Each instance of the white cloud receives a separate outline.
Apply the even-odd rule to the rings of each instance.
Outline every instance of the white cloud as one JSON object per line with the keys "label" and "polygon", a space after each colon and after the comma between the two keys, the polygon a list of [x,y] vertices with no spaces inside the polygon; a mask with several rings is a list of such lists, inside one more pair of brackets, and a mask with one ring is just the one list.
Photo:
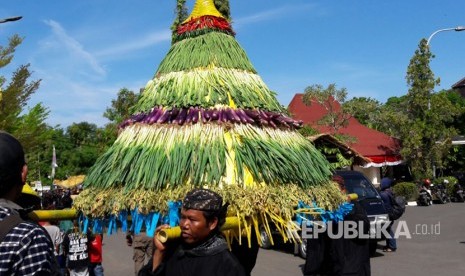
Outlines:
{"label": "white cloud", "polygon": [[238,28],[244,25],[253,23],[266,21],[279,19],[279,18],[288,16],[292,16],[296,13],[304,12],[317,6],[314,4],[305,4],[303,5],[288,5],[282,6],[278,8],[268,10],[251,15],[235,19],[233,18],[234,25]]}
{"label": "white cloud", "polygon": [[170,41],[171,37],[171,31],[160,31],[158,32],[150,33],[145,36],[146,37],[125,39],[124,41],[129,41],[128,43],[124,43],[104,49],[95,53],[95,56],[102,57],[111,57],[120,56],[128,53],[129,52],[134,52],[138,50],[150,47],[154,45],[168,41]]}
{"label": "white cloud", "polygon": [[126,76],[125,80],[114,76],[111,71],[107,73],[103,66],[104,57],[120,58],[125,54],[162,42],[169,41],[171,35],[169,31],[151,33],[136,40],[130,39],[131,43],[124,43],[106,48],[99,44],[99,49],[105,49],[99,52],[90,52],[85,49],[86,42],[81,43],[71,35],[56,21],[49,20],[44,22],[50,27],[52,35],[42,39],[35,51],[31,52],[33,68],[35,79],[42,79],[40,88],[31,99],[31,106],[36,103],[41,102],[50,109],[50,115],[47,121],[51,126],[58,125],[65,128],[72,123],[86,121],[102,126],[109,121],[103,115],[105,109],[111,105],[111,100],[116,99],[118,91],[124,86],[138,93],[140,88],[144,86],[148,79],[140,80],[138,76],[136,79]]}
{"label": "white cloud", "polygon": [[344,79],[361,80],[368,78],[381,77],[386,75],[386,72],[378,72],[376,69],[372,68],[368,68],[358,65],[351,64],[345,63],[334,63],[329,66],[333,69],[332,70],[336,72],[340,72],[340,74]]}
{"label": "white cloud", "polygon": [[86,121],[102,126],[109,121],[103,115],[105,109],[111,105],[111,100],[116,99],[117,92],[125,85],[119,84],[103,84],[85,83],[78,81],[71,80],[65,76],[57,75],[52,75],[44,79],[39,90],[31,100],[32,104],[39,102],[44,102],[51,111],[48,122],[52,125],[60,124],[62,127],[66,127],[74,122],[79,122]]}
{"label": "white cloud", "polygon": [[[94,72],[101,76],[105,76],[106,72],[104,68],[100,65],[98,61],[92,54],[85,50],[83,46],[74,38],[67,34],[66,30],[57,22],[52,20],[47,20],[43,22],[52,28],[51,29],[53,36],[48,39],[41,42],[41,45],[45,48],[42,50],[53,48],[55,50],[62,51],[62,54],[67,54],[74,62],[78,63],[83,63],[90,67]],[[56,51],[52,52],[56,56]],[[68,62],[68,64],[73,64],[72,62]]]}

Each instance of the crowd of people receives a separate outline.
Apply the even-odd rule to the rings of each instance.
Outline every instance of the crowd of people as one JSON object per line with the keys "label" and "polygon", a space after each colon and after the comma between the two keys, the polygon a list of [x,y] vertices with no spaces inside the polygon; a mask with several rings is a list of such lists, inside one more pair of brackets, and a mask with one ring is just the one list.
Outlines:
{"label": "crowd of people", "polygon": [[[52,241],[54,248],[54,253],[59,266],[61,275],[66,276],[82,275],[99,276],[104,276],[104,270],[102,264],[102,242],[103,238],[102,234],[92,233],[90,229],[85,233],[81,232],[78,220],[62,220],[60,221],[39,221],[38,223],[46,229]],[[72,208],[72,195],[78,192],[74,190],[66,189],[66,190],[59,188],[42,193],[41,202],[42,209],[47,210],[59,210]]]}
{"label": "crowd of people", "polygon": [[51,190],[42,192],[41,199],[41,203],[42,209],[59,210],[69,208],[71,208],[72,202],[73,200],[71,196],[72,192],[70,189],[66,189],[59,188]]}

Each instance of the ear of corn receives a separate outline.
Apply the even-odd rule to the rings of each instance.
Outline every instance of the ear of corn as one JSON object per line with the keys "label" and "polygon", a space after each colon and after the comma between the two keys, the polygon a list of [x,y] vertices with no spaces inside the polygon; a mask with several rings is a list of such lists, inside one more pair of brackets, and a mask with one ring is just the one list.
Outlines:
{"label": "ear of corn", "polygon": [[[339,194],[337,184],[328,182],[308,189],[303,189],[299,186],[290,184],[277,186],[269,185],[258,186],[251,188],[228,185],[221,187],[211,187],[211,189],[221,194],[225,202],[229,202],[228,216],[239,218],[241,228],[229,233],[230,237],[240,235],[243,230],[249,235],[257,233],[260,225],[264,225],[267,229],[273,225],[279,228],[284,238],[296,242],[294,232],[300,228],[292,222],[297,212],[288,206],[297,206],[300,200],[311,207],[314,202],[331,203],[322,208],[336,210],[344,201],[344,197]],[[188,184],[174,188],[170,187],[157,191],[151,189],[127,190],[120,186],[115,186],[111,188],[86,188],[75,201],[75,207],[91,217],[97,218],[107,216],[111,214],[117,215],[121,209],[133,209],[137,207],[141,213],[146,214],[152,212],[165,214],[168,210],[168,201],[180,201],[193,186]],[[316,218],[321,214],[321,207],[297,211],[311,214]],[[326,198],[322,202],[321,194]]]}

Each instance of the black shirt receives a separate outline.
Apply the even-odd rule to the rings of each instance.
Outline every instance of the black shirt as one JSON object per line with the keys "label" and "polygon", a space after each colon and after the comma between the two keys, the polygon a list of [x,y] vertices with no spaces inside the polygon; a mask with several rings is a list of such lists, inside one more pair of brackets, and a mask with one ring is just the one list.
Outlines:
{"label": "black shirt", "polygon": [[178,244],[174,246],[174,250],[166,253],[163,263],[152,273],[152,262],[150,262],[139,272],[139,276],[192,276],[196,275],[209,276],[246,276],[243,268],[233,254],[229,250],[225,241],[221,236],[217,235],[212,237],[205,243],[199,247],[189,248],[182,244]]}

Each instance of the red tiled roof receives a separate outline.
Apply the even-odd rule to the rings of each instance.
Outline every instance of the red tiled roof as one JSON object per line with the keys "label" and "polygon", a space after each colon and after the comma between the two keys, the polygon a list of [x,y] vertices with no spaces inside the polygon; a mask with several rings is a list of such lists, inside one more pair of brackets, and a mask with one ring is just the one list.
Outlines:
{"label": "red tiled roof", "polygon": [[[343,127],[338,131],[342,134],[348,135],[356,138],[356,142],[347,143],[364,156],[370,158],[376,163],[383,159],[391,163],[393,159],[400,160],[399,151],[399,144],[398,140],[374,129],[371,129],[359,123],[355,118],[351,118],[347,127]],[[296,94],[289,104],[289,109],[294,119],[303,121],[305,125],[308,125],[323,133],[329,133],[330,129],[324,126],[318,125],[318,121],[327,113],[324,107],[316,102],[313,102],[309,107],[303,103],[303,94]],[[339,103],[335,101],[334,105],[336,111],[340,109]]]}
{"label": "red tiled roof", "polygon": [[460,88],[465,87],[465,78],[463,78],[454,84],[452,86],[453,89],[457,89]]}
{"label": "red tiled roof", "polygon": [[364,166],[373,161],[370,159],[364,156],[352,147],[349,147],[347,143],[343,142],[334,136],[330,134],[325,133],[321,133],[316,135],[306,137],[316,145],[319,144],[329,144],[332,146],[340,149],[342,154],[346,158],[354,158],[353,164],[357,165]]}

